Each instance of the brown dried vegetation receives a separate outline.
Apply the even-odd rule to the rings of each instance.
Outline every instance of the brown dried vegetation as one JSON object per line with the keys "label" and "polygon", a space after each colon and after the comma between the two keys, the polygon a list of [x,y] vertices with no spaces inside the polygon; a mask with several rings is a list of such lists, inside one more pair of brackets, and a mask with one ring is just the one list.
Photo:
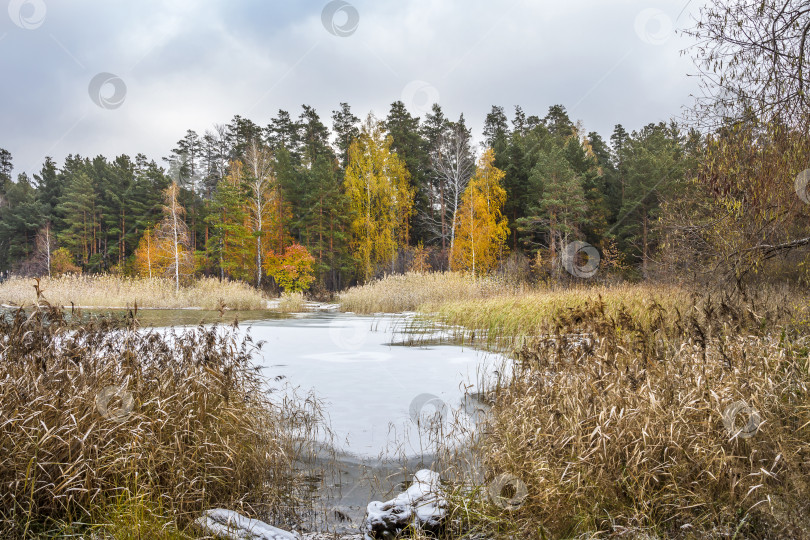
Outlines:
{"label": "brown dried vegetation", "polygon": [[257,345],[226,328],[200,328],[178,332],[139,329],[132,313],[124,321],[107,318],[83,319],[44,304],[31,310],[0,311],[0,529],[11,537],[82,535],[98,532],[124,538],[180,538],[192,533],[187,524],[205,508],[220,505],[287,525],[296,519],[298,484],[292,472],[293,443],[310,433],[314,413],[285,402],[283,407],[271,402],[263,379],[250,362]]}

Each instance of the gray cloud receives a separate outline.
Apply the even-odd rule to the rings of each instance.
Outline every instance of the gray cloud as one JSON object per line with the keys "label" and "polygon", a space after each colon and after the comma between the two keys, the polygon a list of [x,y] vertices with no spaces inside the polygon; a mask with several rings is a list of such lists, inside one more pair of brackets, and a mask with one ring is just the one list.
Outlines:
{"label": "gray cloud", "polygon": [[[359,117],[371,111],[383,117],[392,101],[412,95],[411,110],[418,114],[427,96],[436,98],[451,118],[463,112],[478,138],[489,106],[499,103],[510,112],[519,103],[527,114],[544,115],[550,105],[561,102],[573,117],[607,138],[617,122],[630,129],[678,115],[696,89],[690,59],[678,53],[690,42],[666,29],[688,25],[698,5],[689,5],[682,14],[685,1],[547,2],[523,0],[494,3],[481,0],[413,0],[409,2],[350,1],[360,18],[356,30],[345,38],[328,32],[322,24],[322,11],[327,2],[247,1],[124,2],[79,0],[68,3],[44,0],[45,17],[37,28],[25,29],[0,11],[0,68],[4,82],[0,87],[0,146],[12,152],[16,170],[33,173],[48,154],[60,163],[69,152],[92,156],[142,152],[159,161],[189,127],[200,132],[239,113],[264,126],[281,107],[297,115],[303,103],[314,106],[326,123],[340,101],[347,101]],[[118,108],[97,107],[88,93],[89,82],[101,71],[121,77],[127,94]],[[32,5],[23,5],[23,16],[33,15]]]}

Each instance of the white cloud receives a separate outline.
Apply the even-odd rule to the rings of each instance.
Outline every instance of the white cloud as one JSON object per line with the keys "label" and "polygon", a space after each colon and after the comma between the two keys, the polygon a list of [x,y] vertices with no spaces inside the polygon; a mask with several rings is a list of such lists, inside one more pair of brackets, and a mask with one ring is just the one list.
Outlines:
{"label": "white cloud", "polygon": [[[663,40],[652,26],[653,41],[638,35],[637,15],[647,8],[659,10],[677,26],[686,25],[693,6],[678,20],[684,2],[669,0],[654,2],[621,1],[543,2],[521,0],[495,4],[487,1],[416,0],[409,2],[353,1],[360,18],[356,32],[347,37],[332,36],[321,24],[321,3],[247,2],[99,2],[87,0],[66,5],[49,2],[46,21],[36,30],[22,30],[8,21],[0,23],[0,69],[6,82],[0,89],[0,146],[12,152],[17,170],[35,171],[47,153],[61,162],[69,152],[92,156],[142,152],[159,161],[189,127],[200,132],[239,113],[264,126],[281,107],[296,116],[304,102],[315,107],[326,124],[341,101],[347,101],[361,118],[370,110],[382,117],[410,83],[425,80],[450,118],[463,113],[479,138],[484,118],[492,104],[504,105],[511,117],[513,106],[519,103],[527,114],[544,115],[551,104],[563,103],[574,118],[608,138],[616,122],[630,129],[677,115],[695,88],[695,80],[686,78],[692,64],[678,52],[689,43],[677,35]],[[119,75],[127,84],[126,102],[117,110],[101,110],[88,99],[87,84],[101,70]]]}

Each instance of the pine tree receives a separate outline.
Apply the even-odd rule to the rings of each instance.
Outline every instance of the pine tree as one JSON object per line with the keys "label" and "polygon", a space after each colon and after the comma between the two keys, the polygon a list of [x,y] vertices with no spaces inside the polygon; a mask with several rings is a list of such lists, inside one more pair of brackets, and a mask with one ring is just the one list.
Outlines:
{"label": "pine tree", "polygon": [[207,251],[210,257],[216,262],[221,278],[227,277],[244,280],[250,280],[255,277],[255,259],[253,255],[254,241],[249,224],[247,195],[245,191],[243,173],[243,165],[241,161],[231,163],[229,172],[217,185],[210,213],[207,220],[212,232],[208,242]]}
{"label": "pine tree", "polygon": [[552,145],[540,158],[532,171],[530,179],[534,192],[540,195],[529,209],[528,216],[519,220],[518,225],[525,230],[535,233],[544,232],[546,237],[544,245],[548,250],[553,270],[558,273],[561,268],[560,255],[572,236],[578,232],[580,223],[587,207],[581,177],[577,175],[568,162],[562,149],[556,145]]}
{"label": "pine tree", "polygon": [[343,101],[340,105],[340,110],[332,112],[333,125],[333,129],[336,139],[336,144],[339,154],[341,166],[344,170],[348,165],[348,152],[352,141],[358,137],[360,132],[358,126],[361,120],[351,112],[350,106]]}
{"label": "pine tree", "polygon": [[42,204],[37,200],[36,192],[25,173],[18,175],[17,182],[5,181],[3,197],[0,201],[0,267],[9,268],[13,265],[29,258],[34,252],[36,245],[35,240],[37,233],[43,225],[44,220]]}
{"label": "pine tree", "polygon": [[84,172],[78,172],[70,177],[57,209],[63,217],[64,227],[59,237],[60,242],[66,246],[82,266],[89,264],[90,256],[94,253],[94,242],[96,227],[96,193],[91,178]]}
{"label": "pine tree", "polygon": [[[420,122],[418,117],[414,117],[410,114],[402,101],[395,101],[391,106],[387,116],[383,123],[383,127],[391,138],[391,148],[404,163],[410,175],[410,187],[414,194],[414,212],[418,215],[424,215],[430,211],[430,200],[428,196],[429,189],[426,171],[427,156],[425,154],[425,143],[420,132]],[[412,228],[415,241],[424,241],[428,233],[421,220],[416,220]]]}

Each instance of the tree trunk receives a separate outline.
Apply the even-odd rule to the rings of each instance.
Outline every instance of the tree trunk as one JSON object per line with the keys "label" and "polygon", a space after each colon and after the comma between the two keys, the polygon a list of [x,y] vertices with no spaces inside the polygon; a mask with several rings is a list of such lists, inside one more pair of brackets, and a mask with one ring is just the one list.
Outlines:
{"label": "tree trunk", "polygon": [[175,270],[176,292],[179,292],[179,271],[180,267],[179,254],[179,241],[178,234],[177,211],[176,204],[177,206],[176,195],[172,201],[173,237],[175,266]]}
{"label": "tree trunk", "polygon": [[642,243],[642,274],[645,280],[648,278],[648,213],[646,207],[643,210],[643,220]]}

